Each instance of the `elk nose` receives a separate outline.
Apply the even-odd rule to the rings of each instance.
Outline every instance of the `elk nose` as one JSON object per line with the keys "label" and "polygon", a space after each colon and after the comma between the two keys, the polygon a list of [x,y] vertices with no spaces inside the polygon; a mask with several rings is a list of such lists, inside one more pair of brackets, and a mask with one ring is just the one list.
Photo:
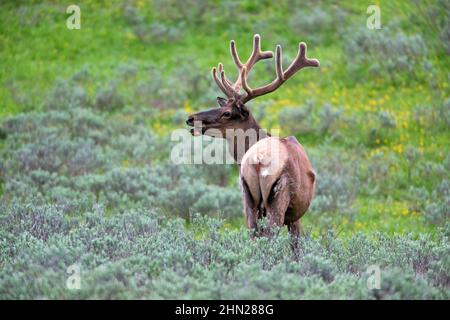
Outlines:
{"label": "elk nose", "polygon": [[194,117],[193,116],[189,116],[187,120],[186,119],[186,124],[189,125],[193,125],[194,119]]}

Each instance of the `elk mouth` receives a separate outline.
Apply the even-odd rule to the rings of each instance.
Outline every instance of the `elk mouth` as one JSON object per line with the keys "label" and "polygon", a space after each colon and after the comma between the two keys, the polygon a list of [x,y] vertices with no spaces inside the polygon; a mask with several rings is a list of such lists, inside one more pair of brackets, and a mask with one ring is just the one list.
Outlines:
{"label": "elk mouth", "polygon": [[192,136],[197,136],[204,135],[206,131],[207,130],[215,127],[214,124],[206,121],[197,121],[199,122],[194,121],[194,117],[190,116],[186,121],[186,123],[189,127],[193,127],[189,130]]}
{"label": "elk mouth", "polygon": [[193,127],[189,130],[192,136],[198,136],[203,135],[208,128],[203,125],[204,126],[199,127],[194,126],[194,124],[190,122],[187,122],[187,125],[191,127]]}
{"label": "elk mouth", "polygon": [[192,136],[199,136],[204,134],[206,130],[206,128],[204,127],[195,127],[190,129],[190,132]]}

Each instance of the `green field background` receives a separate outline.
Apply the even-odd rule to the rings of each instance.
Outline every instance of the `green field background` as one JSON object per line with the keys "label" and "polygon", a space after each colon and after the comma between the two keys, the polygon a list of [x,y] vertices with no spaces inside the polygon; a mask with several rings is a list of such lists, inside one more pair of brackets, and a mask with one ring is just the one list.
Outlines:
{"label": "green field background", "polygon": [[[450,263],[448,237],[450,197],[450,91],[450,6],[448,1],[228,1],[172,0],[86,1],[75,1],[81,10],[81,30],[67,29],[67,3],[63,1],[1,1],[0,6],[0,238],[0,298],[326,298],[449,299]],[[319,177],[313,205],[301,221],[305,230],[301,253],[291,254],[285,229],[276,239],[249,240],[244,226],[237,168],[232,165],[175,165],[170,161],[171,131],[184,128],[187,114],[216,106],[215,99],[221,94],[211,79],[210,69],[222,61],[229,76],[237,76],[229,52],[229,40],[235,39],[242,60],[250,53],[253,34],[261,34],[263,50],[272,50],[281,43],[285,66],[296,55],[299,41],[308,43],[308,56],[320,59],[321,67],[304,69],[275,92],[251,102],[249,107],[264,129],[280,129],[282,136],[293,135],[303,144]],[[256,66],[249,81],[254,87],[271,81],[275,74],[273,61],[263,61]],[[66,267],[79,262],[85,274],[82,290],[70,291],[65,287]],[[370,264],[380,265],[386,278],[378,291],[365,288],[365,270]],[[375,4],[381,9],[381,30],[366,27],[368,5]]]}

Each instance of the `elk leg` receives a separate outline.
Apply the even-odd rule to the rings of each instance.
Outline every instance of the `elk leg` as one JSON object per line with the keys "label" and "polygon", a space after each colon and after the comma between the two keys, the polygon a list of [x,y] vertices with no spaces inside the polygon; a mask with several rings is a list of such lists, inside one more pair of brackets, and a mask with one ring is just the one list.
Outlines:
{"label": "elk leg", "polygon": [[276,226],[281,228],[283,226],[284,216],[285,215],[278,211],[274,212],[270,212],[272,213],[269,215],[269,228]]}
{"label": "elk leg", "polygon": [[[289,202],[285,199],[281,193],[280,197],[273,202],[267,211],[268,223],[268,228],[267,232],[266,232],[268,236],[272,235],[272,230],[274,226],[278,227],[279,228],[283,227],[285,218],[285,213],[287,206]],[[287,194],[288,194],[288,190],[284,190],[281,192]]]}
{"label": "elk leg", "polygon": [[280,227],[281,228],[284,224],[286,211],[289,205],[290,201],[290,192],[287,186],[287,177],[283,175],[276,180],[272,186],[269,194],[266,200],[267,202],[267,214],[269,225],[268,235],[272,233],[270,229],[274,226]]}
{"label": "elk leg", "polygon": [[302,232],[302,227],[300,221],[301,220],[298,220],[294,222],[291,222],[287,224],[289,233],[291,237],[291,248],[293,251],[296,259],[298,259],[299,248],[298,243],[300,235]]}
{"label": "elk leg", "polygon": [[297,238],[300,236],[301,232],[301,225],[299,220],[296,220],[298,221],[288,223],[288,230],[292,238],[293,237]]}
{"label": "elk leg", "polygon": [[259,203],[256,203],[254,198],[251,193],[245,179],[241,179],[242,184],[243,202],[245,220],[247,227],[251,230],[251,234],[252,238],[258,234],[257,221],[259,211],[258,208]]}
{"label": "elk leg", "polygon": [[258,234],[258,229],[257,222],[258,210],[247,205],[244,203],[245,218],[247,226],[251,231],[251,237],[254,238],[256,234],[257,236]]}

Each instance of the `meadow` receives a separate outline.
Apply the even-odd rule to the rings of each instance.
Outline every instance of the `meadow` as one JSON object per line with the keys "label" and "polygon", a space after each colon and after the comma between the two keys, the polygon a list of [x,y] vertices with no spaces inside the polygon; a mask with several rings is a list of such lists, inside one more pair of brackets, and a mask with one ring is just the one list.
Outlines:
{"label": "meadow", "polygon": [[[450,299],[450,89],[450,2],[442,0],[412,1],[373,1],[381,10],[381,29],[366,28],[368,1],[225,1],[177,0],[77,1],[81,11],[81,30],[67,29],[65,1],[1,1],[0,8],[0,299],[422,299]],[[308,43],[308,56],[320,59],[320,68],[302,70],[280,89],[248,105],[264,129],[280,129],[282,135],[294,135],[304,146],[318,175],[316,193],[310,208],[302,220],[304,231],[297,253],[291,250],[286,229],[273,238],[250,239],[244,223],[236,165],[176,165],[170,159],[173,129],[186,128],[185,121],[189,113],[214,107],[220,93],[210,75],[211,67],[222,61],[229,75],[235,76],[228,45],[233,38],[242,57],[251,52],[252,35],[261,34],[263,50],[274,50],[276,44],[282,44],[284,61],[290,61],[296,53],[299,40]],[[257,64],[249,81],[258,86],[274,78],[273,60]],[[75,265],[80,269],[80,289],[67,288],[68,268]],[[381,277],[379,289],[367,287],[369,266],[378,266]]]}

